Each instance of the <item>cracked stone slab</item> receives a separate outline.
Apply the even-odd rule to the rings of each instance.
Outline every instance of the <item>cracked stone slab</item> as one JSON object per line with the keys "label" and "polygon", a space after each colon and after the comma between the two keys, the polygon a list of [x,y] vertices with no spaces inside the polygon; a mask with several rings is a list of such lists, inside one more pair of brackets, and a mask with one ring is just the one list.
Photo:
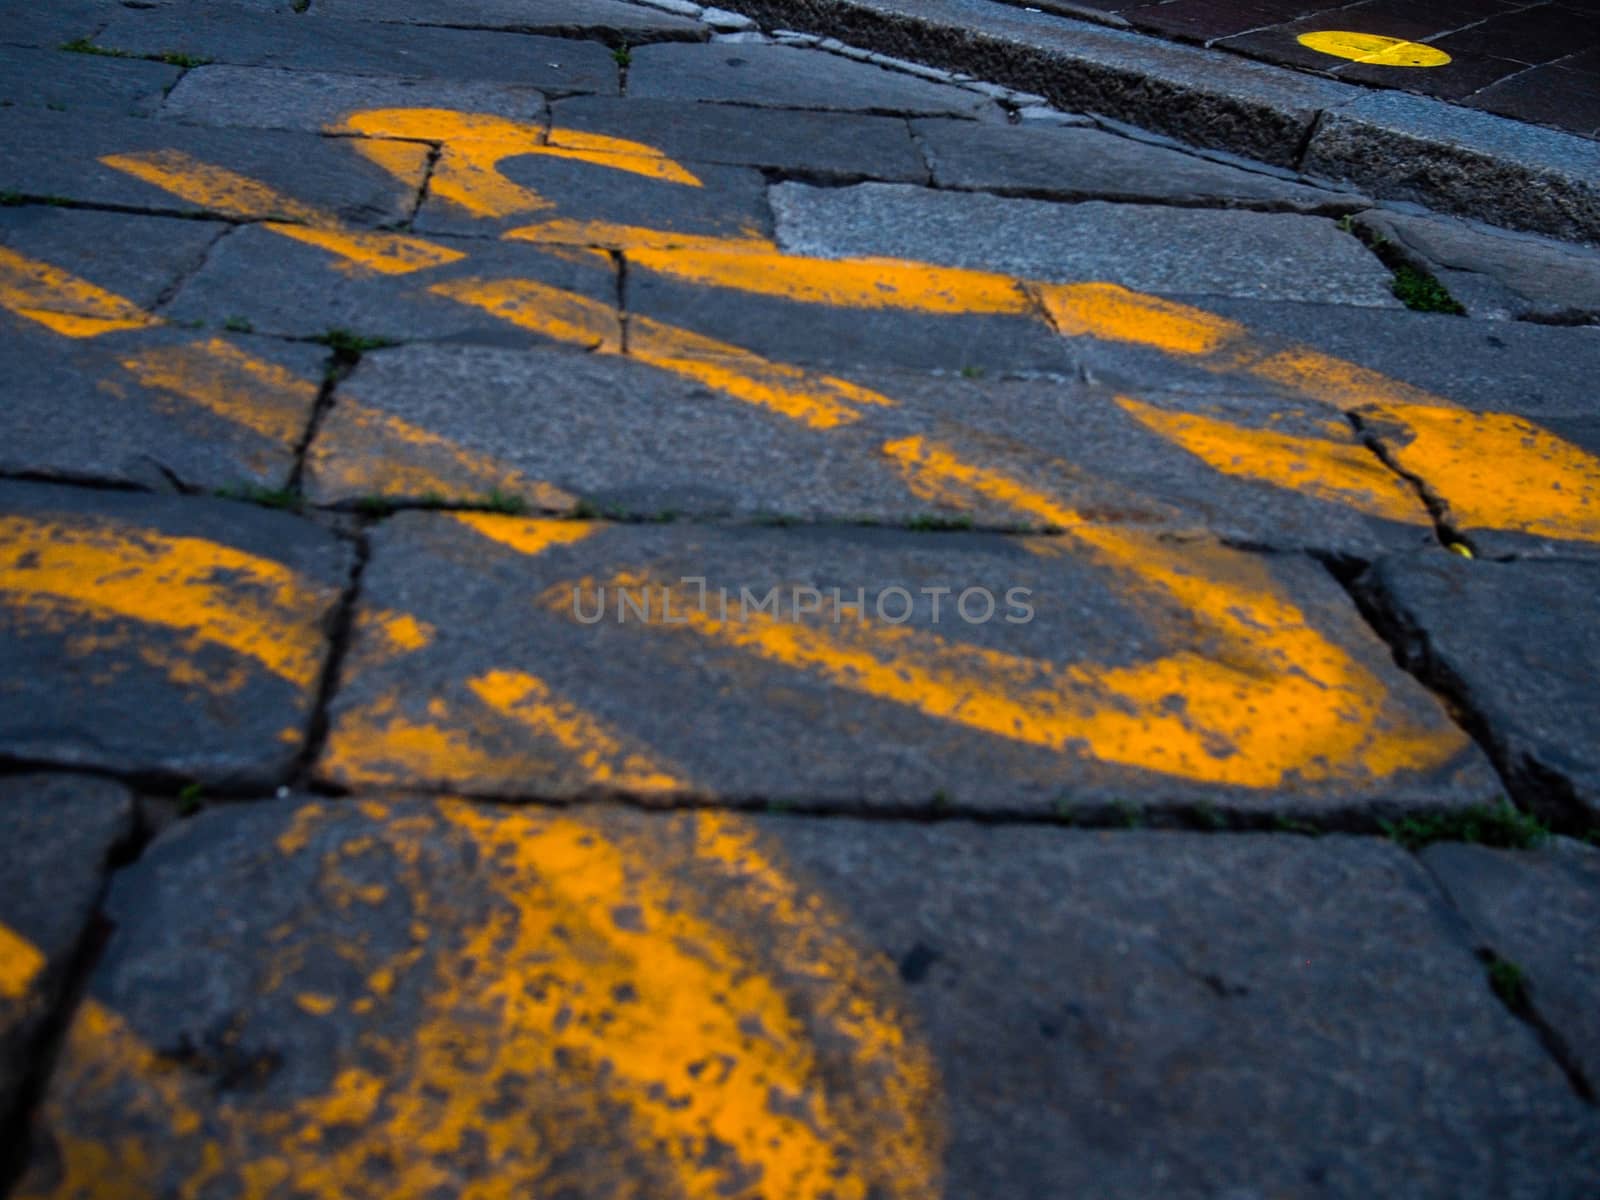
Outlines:
{"label": "cracked stone slab", "polygon": [[0,316],[0,341],[14,364],[0,385],[0,473],[133,485],[165,490],[175,482],[208,490],[254,487],[274,490],[288,485],[295,463],[295,448],[312,418],[328,353],[323,348],[172,329],[121,332],[91,341],[68,339],[8,315]]}
{"label": "cracked stone slab", "polygon": [[1600,849],[1558,837],[1535,851],[1512,851],[1459,843],[1438,843],[1421,850],[1420,858],[1465,917],[1480,945],[1523,970],[1528,982],[1528,1003],[1552,1029],[1589,1085],[1600,1078],[1600,953],[1592,933],[1600,924]]}
{"label": "cracked stone slab", "polygon": [[0,126],[0,190],[38,197],[173,213],[201,213],[252,200],[232,187],[218,185],[219,198],[209,202],[189,199],[102,160],[111,155],[193,172],[193,163],[218,168],[270,188],[285,200],[313,206],[341,219],[370,223],[408,218],[426,168],[426,147],[408,145],[404,151],[406,178],[397,177],[352,151],[344,141],[271,130],[206,129],[169,122],[69,113],[15,110]]}
{"label": "cracked stone slab", "polygon": [[1001,119],[1001,110],[992,100],[980,94],[817,51],[777,45],[719,44],[700,46],[665,44],[643,47],[633,53],[627,79],[630,97],[734,103],[765,107],[859,111],[895,114],[944,115]]}
{"label": "cracked stone slab", "polygon": [[1321,110],[1351,98],[1348,85],[1113,29],[1100,28],[989,0],[746,0],[741,8],[763,22],[826,33],[852,44],[925,63],[952,68],[1044,96],[1061,109],[1105,114],[1197,144],[1233,151],[1279,165],[1292,165]]}
{"label": "cracked stone slab", "polygon": [[[734,1194],[754,1177],[786,1196],[823,1184],[882,1196],[1095,1194],[1110,1197],[1243,1195],[1257,1188],[1476,1200],[1511,1195],[1581,1200],[1596,1167],[1597,1123],[1526,1028],[1500,1006],[1428,875],[1396,847],[1363,839],[1124,834],[637,811],[595,805],[571,812],[381,797],[349,802],[282,800],[208,812],[166,834],[115,881],[106,908],[116,926],[51,1080],[21,1197],[69,1196],[102,1163],[146,1195],[180,1191],[197,1179],[311,1178],[330,1152],[313,1135],[338,1114],[338,1195],[366,1200],[414,1178],[457,1193],[487,1180],[524,1192],[616,1198],[707,1190]],[[503,1002],[510,981],[536,981],[515,1006]]]}
{"label": "cracked stone slab", "polygon": [[612,0],[402,0],[320,0],[313,10],[314,17],[403,23],[427,26],[501,30],[633,42],[664,40],[704,41],[710,31],[705,23],[655,8]]}
{"label": "cracked stone slab", "polygon": [[486,212],[441,194],[435,181],[413,222],[416,231],[478,237],[504,236],[514,230],[529,230],[528,237],[560,244],[607,245],[607,238],[565,232],[559,227],[583,222],[736,239],[771,236],[771,220],[763,175],[746,167],[694,164],[691,169],[640,154],[625,153],[587,157],[554,152],[549,154],[532,153],[505,158],[498,166],[499,175],[523,191],[519,199],[508,199],[500,212]]}
{"label": "cracked stone slab", "polygon": [[[281,236],[262,226],[246,226],[229,235],[213,250],[204,267],[187,281],[165,311],[176,323],[199,322],[214,328],[243,323],[257,333],[291,337],[318,337],[339,329],[360,337],[395,341],[454,337],[525,345],[540,335],[515,321],[520,295],[574,296],[591,306],[604,306],[607,327],[581,342],[587,346],[616,335],[614,266],[606,256],[566,259],[525,244],[439,237],[428,238],[426,246],[444,258],[438,266],[395,275],[369,269],[326,250]],[[507,318],[431,289],[471,289],[475,283],[505,300]]]}
{"label": "cracked stone slab", "polygon": [[144,10],[124,10],[94,37],[97,45],[136,54],[182,53],[217,63],[355,74],[453,79],[514,84],[552,92],[575,91],[590,87],[613,95],[618,90],[616,64],[601,43],[482,31],[433,28],[243,12],[206,4],[185,3]]}
{"label": "cracked stone slab", "polygon": [[218,65],[190,69],[161,106],[159,117],[194,124],[318,132],[346,121],[352,114],[366,110],[410,107],[447,109],[469,113],[485,113],[542,126],[546,113],[545,94],[530,87],[456,80],[390,78],[284,69]]}
{"label": "cracked stone slab", "polygon": [[1499,223],[1574,240],[1600,243],[1600,147],[1595,141],[1400,92],[1369,91],[1327,112],[1307,145],[1301,168],[1311,173],[1352,182],[1383,197],[1420,202],[1441,210],[1476,216],[1491,209]]}
{"label": "cracked stone slab", "polygon": [[[1059,540],[843,527],[617,525],[544,519],[404,513],[376,530],[355,631],[318,776],[341,785],[421,786],[516,796],[675,795],[897,812],[951,805],[987,812],[1050,812],[1075,801],[1106,812],[1116,800],[1151,810],[1202,803],[1248,814],[1395,812],[1481,802],[1497,785],[1484,760],[1428,694],[1398,670],[1329,575],[1305,558],[1259,558],[1203,540],[1173,542],[1149,531],[1079,525]],[[373,632],[370,612],[405,611],[429,633],[414,650],[400,652]],[[1165,581],[1204,577],[1204,592]]]}
{"label": "cracked stone slab", "polygon": [[1390,272],[1358,242],[1341,233],[1332,222],[1303,215],[1204,210],[1096,202],[1065,204],[879,184],[825,190],[786,182],[771,191],[780,244],[787,252],[825,257],[884,256],[1007,273],[1050,281],[1103,281],[1154,293],[1310,301],[1382,308],[1400,307],[1389,289]]}
{"label": "cracked stone slab", "polygon": [[554,142],[560,144],[562,130],[570,129],[621,137],[652,145],[678,161],[721,163],[816,175],[922,182],[928,173],[911,140],[906,123],[901,118],[661,100],[583,98],[561,101],[553,108]]}
{"label": "cracked stone slab", "polygon": [[1528,808],[1561,819],[1600,824],[1600,762],[1593,735],[1600,718],[1592,682],[1600,668],[1600,641],[1593,619],[1600,564],[1570,562],[1470,562],[1438,554],[1427,558],[1392,558],[1379,561],[1361,580],[1358,586],[1393,628],[1397,651],[1410,668],[1451,693],[1475,718],[1516,796]]}
{"label": "cracked stone slab", "polygon": [[[421,345],[369,353],[340,388],[306,460],[305,488],[317,503],[346,504],[374,496],[417,501],[428,489],[447,497],[509,492],[560,511],[576,504],[643,517],[669,512],[701,518],[912,521],[932,518],[1006,527],[1045,518],[993,495],[950,506],[915,490],[892,449],[921,438],[980,458],[991,469],[1027,484],[1061,510],[1061,521],[1123,523],[1180,532],[1203,530],[1237,542],[1358,557],[1433,544],[1433,521],[1412,488],[1360,444],[1347,422],[1311,408],[1247,397],[1120,396],[1061,379],[971,379],[876,371],[851,374],[850,381],[885,399],[842,429],[816,429],[728,388],[641,361],[567,352]],[[827,384],[818,376],[807,382],[820,395]]]}
{"label": "cracked stone slab", "polygon": [[89,928],[110,852],[133,834],[134,803],[127,791],[114,782],[87,776],[24,774],[0,777],[0,874],[7,882],[0,904],[0,1114],[9,1115],[19,1099],[19,1090],[34,1068],[34,1041],[60,999],[69,965]]}
{"label": "cracked stone slab", "polygon": [[1246,171],[1162,147],[1086,128],[1025,126],[994,128],[962,121],[918,120],[911,126],[930,163],[935,184],[945,188],[1019,194],[1062,200],[1100,199],[1220,207],[1244,207],[1327,214],[1354,211],[1369,203],[1356,194],[1309,186],[1264,173]]}
{"label": "cracked stone slab", "polygon": [[0,48],[0,105],[38,107],[70,111],[90,111],[145,116],[159,108],[164,94],[183,73],[179,67],[153,62],[121,59],[75,53],[4,46]]}
{"label": "cracked stone slab", "polygon": [[224,501],[4,482],[0,497],[7,533],[0,577],[0,753],[14,760],[196,781],[223,787],[268,787],[285,775],[303,745],[328,648],[329,623],[348,578],[352,557],[346,545],[315,525],[263,508]]}
{"label": "cracked stone slab", "polygon": [[1433,275],[1473,317],[1512,320],[1529,319],[1558,322],[1577,322],[1600,317],[1600,251],[1530,236],[1513,234],[1453,218],[1375,210],[1360,215],[1356,222],[1369,236],[1384,238],[1396,250]]}

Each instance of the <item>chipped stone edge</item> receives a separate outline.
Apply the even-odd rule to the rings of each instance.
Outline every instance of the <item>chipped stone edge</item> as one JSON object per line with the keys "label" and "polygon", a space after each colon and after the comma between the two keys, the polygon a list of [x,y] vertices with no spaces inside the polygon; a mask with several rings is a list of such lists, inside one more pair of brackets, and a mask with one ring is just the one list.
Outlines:
{"label": "chipped stone edge", "polygon": [[[729,0],[768,33],[745,27],[723,37],[811,47],[982,93],[1008,107],[1020,121],[1074,123],[1078,112],[1125,133],[1129,122],[1196,147],[1257,160],[1300,176],[1334,180],[1382,199],[1413,203],[1505,227],[1600,247],[1600,172],[1591,179],[1580,164],[1600,157],[1600,143],[1420,96],[1404,95],[1415,120],[1367,119],[1362,101],[1393,94],[1348,83],[1017,6],[1000,0],[966,0],[966,8],[990,7],[1007,22],[991,30],[881,0]],[[671,12],[726,13],[682,0],[635,0]],[[1439,163],[1438,170],[1395,170],[1396,160]],[[1514,156],[1503,151],[1508,142],[1525,152]],[[1531,194],[1545,195],[1548,203],[1529,204]]]}

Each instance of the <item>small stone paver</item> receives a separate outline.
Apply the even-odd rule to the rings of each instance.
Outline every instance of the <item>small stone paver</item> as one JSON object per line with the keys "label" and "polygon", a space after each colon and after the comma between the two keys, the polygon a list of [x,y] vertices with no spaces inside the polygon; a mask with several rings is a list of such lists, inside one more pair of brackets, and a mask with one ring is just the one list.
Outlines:
{"label": "small stone paver", "polygon": [[347,581],[353,554],[330,533],[290,516],[243,503],[0,482],[0,510],[6,531],[0,578],[0,742],[8,755],[27,762],[106,769],[132,776],[158,775],[224,787],[268,787],[288,772],[303,744],[329,645],[327,624]]}
{"label": "small stone paver", "polygon": [[0,1119],[9,1119],[23,1084],[36,1070],[36,1040],[60,998],[69,968],[93,919],[110,853],[133,834],[134,806],[128,791],[112,781],[80,775],[16,774],[0,778],[0,874],[7,882],[0,900]]}
{"label": "small stone paver", "polygon": [[1033,200],[935,192],[885,183],[826,190],[790,183],[772,190],[780,244],[787,252],[834,257],[876,255],[914,259],[1056,281],[1103,281],[1164,295],[1212,295],[1377,307],[1399,307],[1388,288],[1389,272],[1357,242],[1339,232],[1333,222],[1295,214],[1263,214],[1098,202],[1062,205]]}
{"label": "small stone paver", "polygon": [[0,46],[0,104],[70,111],[87,111],[146,116],[152,114],[161,104],[163,97],[183,73],[181,68],[169,64],[56,51]]}
{"label": "small stone paver", "polygon": [[1466,918],[1481,946],[1519,969],[1527,983],[1527,1003],[1560,1040],[1567,1055],[1591,1088],[1600,1076],[1600,949],[1593,935],[1600,922],[1600,849],[1560,837],[1532,851],[1514,851],[1460,843],[1437,843],[1421,850],[1420,858]]}
{"label": "small stone paver", "polygon": [[484,113],[541,126],[547,113],[544,93],[528,86],[435,79],[410,79],[281,69],[216,65],[189,70],[160,107],[160,118],[195,124],[320,132],[329,127],[340,127],[352,114],[367,110],[416,107]]}
{"label": "small stone paver", "polygon": [[[827,1184],[883,1195],[1210,1195],[1316,1187],[1334,1194],[1583,1198],[1597,1164],[1597,1121],[1526,1028],[1500,1005],[1429,876],[1396,847],[1368,840],[1074,832],[593,809],[566,812],[376,798],[361,802],[278,800],[205,815],[165,836],[116,881],[106,908],[117,929],[89,985],[39,1117],[40,1154],[19,1196],[74,1195],[97,1161],[147,1195],[248,1178],[314,1180],[332,1167],[340,1196],[382,1196],[416,1179],[456,1192],[482,1184],[601,1197],[738,1189],[754,1177],[796,1196]],[[504,978],[525,981],[507,1004]]]}
{"label": "small stone paver", "polygon": [[1264,173],[1246,171],[1173,150],[1090,129],[1068,127],[1044,128],[1023,126],[999,128],[953,120],[917,120],[911,126],[932,167],[934,182],[941,187],[1074,200],[1089,198],[1336,214],[1363,208],[1367,202],[1357,194],[1309,186]]}
{"label": "small stone paver", "polygon": [[1585,563],[1519,562],[1469,562],[1444,556],[1382,559],[1358,585],[1392,627],[1389,635],[1403,662],[1450,695],[1481,725],[1505,776],[1524,806],[1557,818],[1593,822],[1600,813],[1600,766],[1591,732],[1600,718],[1592,682],[1600,670],[1600,645],[1591,621],[1600,574],[1600,565]]}
{"label": "small stone paver", "polygon": [[[399,514],[375,531],[356,626],[318,775],[344,787],[404,783],[514,796],[694,794],[727,802],[760,800],[901,813],[958,804],[973,811],[1047,813],[1078,803],[1085,814],[1211,804],[1244,814],[1372,813],[1483,802],[1497,787],[1482,758],[1431,697],[1399,673],[1322,567],[1291,555],[1265,561],[1202,539],[1173,542],[1155,532],[1084,524],[1053,540],[885,529],[652,526],[472,515]],[[981,487],[984,469],[961,470],[938,445],[900,447],[923,489]],[[404,611],[432,631],[426,643],[401,653],[370,612]]]}
{"label": "small stone paver", "polygon": [[946,114],[1002,120],[1002,111],[993,101],[977,93],[841,57],[777,45],[749,44],[718,44],[703,46],[664,44],[643,47],[633,53],[628,75],[628,93],[631,97],[726,102],[758,106],[926,115]]}

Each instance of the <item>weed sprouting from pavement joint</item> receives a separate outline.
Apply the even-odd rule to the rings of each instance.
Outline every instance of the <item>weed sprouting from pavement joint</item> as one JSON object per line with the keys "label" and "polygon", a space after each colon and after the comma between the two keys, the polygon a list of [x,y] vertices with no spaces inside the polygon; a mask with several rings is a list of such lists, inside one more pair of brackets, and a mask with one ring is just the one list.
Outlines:
{"label": "weed sprouting from pavement joint", "polygon": [[1323,831],[1306,822],[1280,816],[1276,816],[1273,821],[1272,825],[1273,831],[1308,837],[1318,837],[1322,836]]}
{"label": "weed sprouting from pavement joint", "polygon": [[305,506],[304,498],[292,488],[274,488],[256,484],[240,484],[222,487],[214,493],[220,498],[252,503],[264,507],[287,511],[300,512]]}
{"label": "weed sprouting from pavement joint", "polygon": [[529,506],[522,496],[494,488],[482,499],[481,506],[485,511],[501,514],[517,516],[524,515],[529,511]]}
{"label": "weed sprouting from pavement joint", "polygon": [[631,49],[625,42],[612,52],[612,57],[619,67],[626,68],[631,65]]}
{"label": "weed sprouting from pavement joint", "polygon": [[1507,1008],[1519,1014],[1527,1014],[1531,1009],[1528,978],[1525,971],[1515,962],[1501,957],[1489,949],[1480,949],[1477,956],[1486,965],[1488,979],[1491,989]]}
{"label": "weed sprouting from pavement joint", "polygon": [[973,518],[969,515],[950,517],[924,514],[913,517],[906,526],[910,531],[923,532],[969,531],[976,527]]}
{"label": "weed sprouting from pavement joint", "polygon": [[1119,817],[1123,827],[1130,829],[1138,829],[1143,827],[1145,822],[1144,816],[1136,805],[1130,801],[1124,800],[1116,800],[1113,806]]}
{"label": "weed sprouting from pavement joint", "polygon": [[177,813],[183,817],[191,816],[198,812],[204,805],[203,789],[199,782],[191,782],[183,787],[177,794],[175,802]]}
{"label": "weed sprouting from pavement joint", "polygon": [[241,333],[253,333],[253,324],[246,318],[235,316],[230,316],[224,322],[223,327],[225,331]]}
{"label": "weed sprouting from pavement joint", "polygon": [[1550,831],[1539,819],[1516,808],[1506,799],[1495,805],[1481,805],[1457,811],[1407,817],[1395,822],[1379,821],[1380,827],[1387,836],[1408,850],[1414,851],[1435,842],[1456,841],[1508,849],[1530,849],[1539,845],[1550,836]]}
{"label": "weed sprouting from pavement joint", "polygon": [[1052,804],[1052,811],[1057,822],[1066,826],[1076,825],[1077,817],[1073,801],[1065,795],[1056,797]]}
{"label": "weed sprouting from pavement joint", "polygon": [[1465,316],[1467,311],[1435,278],[1415,267],[1402,263],[1392,267],[1393,277],[1391,291],[1407,308],[1414,311]]}
{"label": "weed sprouting from pavement joint", "polygon": [[326,346],[333,350],[336,355],[352,356],[357,358],[366,352],[398,345],[398,341],[380,336],[362,336],[340,328],[334,328],[311,340]]}
{"label": "weed sprouting from pavement joint", "polygon": [[148,57],[153,61],[158,61],[166,64],[188,69],[208,65],[213,61],[207,58],[179,53],[164,53]]}
{"label": "weed sprouting from pavement joint", "polygon": [[292,0],[291,9],[295,14],[302,14],[308,11],[311,4],[311,0]]}
{"label": "weed sprouting from pavement joint", "polygon": [[82,37],[59,45],[57,49],[67,52],[114,58],[141,59],[163,63],[184,68],[190,68],[209,65],[212,60],[179,52],[165,52],[142,54],[98,45],[88,38]]}
{"label": "weed sprouting from pavement joint", "polygon": [[960,373],[962,378],[975,381],[983,379],[985,375],[985,369],[980,366],[970,365],[961,367]]}
{"label": "weed sprouting from pavement joint", "polygon": [[952,796],[946,789],[936,789],[931,798],[930,807],[935,814],[947,814],[952,810],[954,803]]}
{"label": "weed sprouting from pavement joint", "polygon": [[367,495],[357,499],[355,503],[356,510],[363,516],[373,519],[380,519],[391,515],[397,510],[398,506],[396,502],[386,497],[378,495]]}
{"label": "weed sprouting from pavement joint", "polygon": [[128,52],[96,45],[92,40],[86,37],[81,37],[58,45],[59,51],[100,56],[126,58],[135,56]]}

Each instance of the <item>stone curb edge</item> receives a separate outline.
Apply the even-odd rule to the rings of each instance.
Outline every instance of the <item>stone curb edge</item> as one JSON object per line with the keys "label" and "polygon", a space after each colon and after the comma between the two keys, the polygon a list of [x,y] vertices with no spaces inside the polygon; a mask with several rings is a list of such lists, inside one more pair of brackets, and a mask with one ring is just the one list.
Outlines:
{"label": "stone curb edge", "polygon": [[[1512,228],[1600,246],[1600,142],[1405,93],[1381,91],[993,0],[731,0],[740,11],[771,29],[784,28],[840,40],[877,53],[955,71],[1043,97],[1057,108],[1120,120],[1191,143],[1352,185],[1380,199],[1410,202]],[[665,8],[671,0],[643,0]]]}

